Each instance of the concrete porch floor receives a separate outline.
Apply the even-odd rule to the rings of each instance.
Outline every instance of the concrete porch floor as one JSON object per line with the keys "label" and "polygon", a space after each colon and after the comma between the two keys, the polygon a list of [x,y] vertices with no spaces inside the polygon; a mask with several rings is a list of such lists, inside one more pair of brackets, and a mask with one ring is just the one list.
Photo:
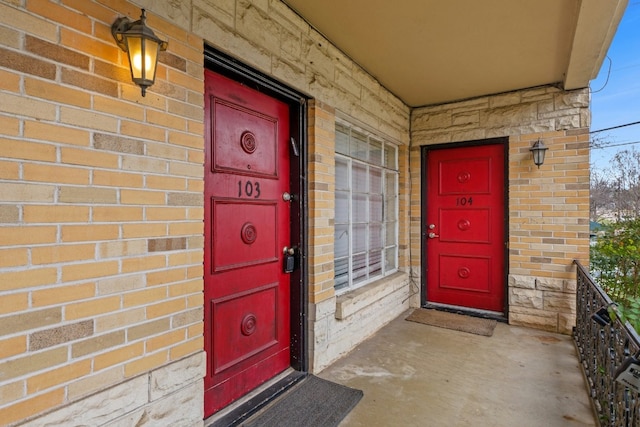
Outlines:
{"label": "concrete porch floor", "polygon": [[546,426],[596,426],[595,421],[572,339],[567,336],[498,323],[492,337],[486,337],[405,321],[410,310],[388,324],[350,353],[320,373],[320,377],[364,391],[364,397],[339,427],[374,426]]}

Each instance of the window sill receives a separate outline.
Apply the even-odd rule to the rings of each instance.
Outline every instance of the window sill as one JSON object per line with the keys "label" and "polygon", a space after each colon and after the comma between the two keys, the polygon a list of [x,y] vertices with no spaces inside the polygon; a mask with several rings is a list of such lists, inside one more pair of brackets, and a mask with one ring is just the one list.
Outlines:
{"label": "window sill", "polygon": [[399,271],[391,275],[336,297],[336,308],[335,317],[339,320],[344,320],[361,310],[371,305],[397,290],[406,284],[408,277],[407,273]]}

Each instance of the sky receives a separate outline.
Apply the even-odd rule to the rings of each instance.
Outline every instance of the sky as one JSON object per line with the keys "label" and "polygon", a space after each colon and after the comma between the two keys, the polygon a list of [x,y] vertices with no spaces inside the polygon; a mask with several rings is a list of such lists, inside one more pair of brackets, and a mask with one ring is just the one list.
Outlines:
{"label": "sky", "polygon": [[[610,159],[619,151],[633,148],[640,151],[640,124],[602,132],[592,133],[595,131],[634,122],[640,122],[640,0],[630,0],[607,54],[610,59],[605,59],[597,78],[591,81],[590,85],[592,93],[591,103],[592,115],[591,132],[593,141],[606,148],[598,149],[592,143],[591,158],[592,169],[603,170],[609,167]],[[625,144],[617,147],[612,145]]]}

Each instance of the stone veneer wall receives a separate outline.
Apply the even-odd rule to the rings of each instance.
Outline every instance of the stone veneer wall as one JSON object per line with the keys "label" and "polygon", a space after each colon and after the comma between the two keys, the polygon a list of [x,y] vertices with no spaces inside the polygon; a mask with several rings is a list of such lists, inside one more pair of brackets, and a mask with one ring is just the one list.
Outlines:
{"label": "stone veneer wall", "polygon": [[[317,372],[349,350],[399,313],[396,305],[378,304],[379,298],[374,296],[364,305],[370,308],[347,321],[335,318],[339,308],[333,287],[334,151],[335,114],[338,114],[399,144],[405,156],[404,165],[408,156],[410,109],[285,5],[279,1],[230,0],[223,5],[216,1],[194,0],[190,3],[180,2],[158,4],[153,0],[138,1],[168,20],[191,30],[210,44],[313,98],[309,105],[308,121],[309,213],[308,221],[309,233],[309,315],[310,371]],[[408,250],[408,220],[401,223],[401,255]],[[401,201],[408,202],[408,186],[400,197]],[[400,258],[400,266],[407,266],[408,258]],[[408,179],[401,173],[400,181]],[[405,288],[410,288],[407,280]]]}
{"label": "stone veneer wall", "polygon": [[[60,2],[0,0],[0,285],[0,422],[4,424],[84,423],[88,425],[197,425],[202,423],[204,360],[202,333],[203,179],[203,41],[316,99],[321,108],[310,107],[309,152],[310,165],[309,223],[312,243],[309,285],[311,364],[315,372],[354,346],[407,306],[409,282],[403,272],[354,297],[354,304],[340,304],[333,292],[333,120],[336,111],[400,143],[402,168],[407,168],[409,132],[409,109],[278,0],[194,0],[182,2],[155,1],[64,0]],[[142,99],[139,88],[131,83],[126,56],[114,43],[109,28],[118,15],[138,19],[141,7],[147,8],[149,24],[170,46],[161,56],[156,83]],[[408,220],[401,223],[401,265],[408,264]],[[407,174],[401,175],[402,201],[408,203]]]}
{"label": "stone veneer wall", "polygon": [[[509,214],[509,252],[508,279],[509,323],[569,334],[575,323],[575,258],[587,265],[589,254],[589,89],[565,91],[552,87],[542,87],[444,105],[417,109],[412,112],[411,158],[412,170],[411,226],[412,264],[413,271],[420,272],[420,208],[421,198],[420,173],[420,147],[428,144],[449,143],[498,137],[509,137],[508,180]],[[549,148],[545,164],[538,169],[532,162],[529,148],[540,137]]]}
{"label": "stone veneer wall", "polygon": [[[309,107],[309,324],[312,372],[317,372],[411,305],[417,306],[420,268],[420,145],[501,136],[510,136],[510,316],[512,322],[565,332],[571,323],[573,257],[586,261],[588,245],[588,92],[567,92],[545,88],[416,110],[411,118],[413,147],[409,153],[410,109],[333,46],[279,0],[194,0],[182,2],[82,0],[44,1],[0,0],[0,313],[0,421],[11,426],[31,417],[30,424],[79,422],[95,425],[201,424],[204,359],[202,336],[202,281],[203,41],[314,98]],[[400,273],[336,298],[333,290],[333,150],[336,113],[400,143]],[[149,25],[169,43],[169,51],[161,56],[157,81],[144,99],[130,80],[126,57],[115,44],[108,29],[117,16],[139,17],[139,6],[148,9]],[[548,162],[539,170],[530,165],[528,147],[540,135],[550,147]]]}
{"label": "stone veneer wall", "polygon": [[[319,101],[311,101],[309,111],[309,150],[311,154],[309,162],[309,263],[310,267],[309,284],[311,291],[309,309],[309,343],[311,356],[310,367],[311,372],[318,372],[351,350],[358,344],[408,308],[412,291],[417,294],[417,286],[412,287],[408,274],[404,271],[336,297],[334,291],[334,229],[335,207],[335,109]],[[408,264],[408,202],[409,198],[408,171],[408,146],[402,145],[398,149],[399,171],[399,269],[405,271]]]}

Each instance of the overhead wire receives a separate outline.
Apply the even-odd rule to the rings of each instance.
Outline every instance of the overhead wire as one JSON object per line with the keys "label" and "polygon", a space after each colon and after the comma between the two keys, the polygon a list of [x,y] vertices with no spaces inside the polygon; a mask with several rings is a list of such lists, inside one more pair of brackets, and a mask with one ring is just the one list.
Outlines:
{"label": "overhead wire", "polygon": [[611,147],[615,147],[631,145],[640,144],[640,141],[632,141],[630,142],[621,143],[617,144],[613,144],[604,146],[600,145],[591,145],[590,147],[592,150],[609,148]]}
{"label": "overhead wire", "polygon": [[605,131],[617,129],[630,126],[636,125],[640,124],[640,121],[635,121],[637,122],[632,122],[619,125],[611,127],[601,129],[593,131],[590,131],[591,134],[597,133]]}
{"label": "overhead wire", "polygon": [[591,88],[590,87],[591,94],[597,93],[603,90],[607,85],[608,84],[612,68],[612,62],[611,58],[607,55],[606,58],[609,62],[609,66],[608,68],[606,80],[601,88],[595,91],[591,90]]}
{"label": "overhead wire", "polygon": [[[590,143],[590,148],[595,150],[596,149],[601,149],[615,147],[631,145],[640,144],[640,141],[633,141],[625,142],[614,144],[608,144],[591,140]],[[596,133],[622,128],[630,126],[639,125],[640,121],[635,121],[637,122],[632,122],[624,124],[598,130],[589,132],[592,135]]]}
{"label": "overhead wire", "polygon": [[[590,148],[593,150],[624,146],[640,144],[640,141],[633,141],[615,144],[595,144],[595,141],[590,141]],[[640,124],[640,121],[632,122],[610,127],[597,130],[594,131],[590,131],[590,134],[600,133],[601,132],[623,128]],[[610,77],[612,69],[612,60],[607,54],[606,58],[609,63],[606,79],[602,87],[595,91],[591,90],[591,86],[589,89],[591,94],[597,93],[603,90],[608,84]],[[630,4],[634,6],[640,5],[640,1],[636,1]]]}
{"label": "overhead wire", "polygon": [[[597,130],[593,131],[590,131],[590,134],[600,133],[601,132],[618,129],[626,127],[640,124],[640,121],[632,122],[610,127]],[[612,60],[607,54],[606,58],[609,63],[606,79],[602,87],[594,92],[590,87],[591,94],[597,93],[603,90],[608,84],[610,77],[612,69]],[[592,145],[592,148],[596,149],[600,149],[608,147],[613,147],[617,146],[630,145],[640,142],[629,142],[613,145]]]}

